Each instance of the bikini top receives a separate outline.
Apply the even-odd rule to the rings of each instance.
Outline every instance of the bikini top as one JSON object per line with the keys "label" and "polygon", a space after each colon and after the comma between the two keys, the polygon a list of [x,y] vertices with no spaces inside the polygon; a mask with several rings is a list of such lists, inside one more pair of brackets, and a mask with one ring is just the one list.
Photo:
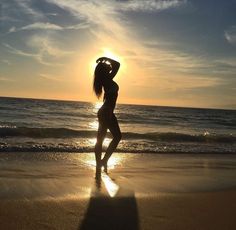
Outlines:
{"label": "bikini top", "polygon": [[104,88],[105,94],[104,92],[104,97],[103,102],[104,100],[104,106],[108,106],[112,108],[113,109],[115,108],[116,100],[117,100],[119,87],[117,83],[113,81],[112,82],[109,86],[110,87],[106,89],[104,86]]}

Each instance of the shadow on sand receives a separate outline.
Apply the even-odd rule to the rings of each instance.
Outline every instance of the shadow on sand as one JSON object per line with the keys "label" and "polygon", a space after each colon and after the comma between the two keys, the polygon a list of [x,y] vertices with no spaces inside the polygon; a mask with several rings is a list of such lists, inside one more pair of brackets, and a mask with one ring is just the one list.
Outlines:
{"label": "shadow on sand", "polygon": [[[135,197],[133,192],[129,190],[128,192],[117,185],[114,182],[109,176],[105,175],[105,178],[101,177],[96,177],[95,182],[94,190],[91,195],[87,211],[85,215],[84,219],[78,229],[81,230],[90,230],[94,229],[99,230],[127,230],[139,230],[139,224],[138,211]],[[118,189],[113,194],[108,191],[110,189],[114,191],[114,186],[117,186]]]}

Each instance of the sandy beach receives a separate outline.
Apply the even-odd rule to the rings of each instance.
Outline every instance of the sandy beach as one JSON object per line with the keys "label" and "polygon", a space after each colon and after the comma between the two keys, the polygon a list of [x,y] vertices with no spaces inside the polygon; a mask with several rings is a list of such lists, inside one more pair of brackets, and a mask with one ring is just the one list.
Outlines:
{"label": "sandy beach", "polygon": [[43,200],[39,201],[19,200],[7,200],[1,201],[0,210],[1,215],[0,222],[1,229],[95,229],[169,229],[220,229],[236,229],[235,213],[236,209],[236,190],[232,191],[226,191],[202,193],[172,194],[163,194],[159,197],[134,198],[130,197],[124,198],[90,198],[90,201],[82,199]]}
{"label": "sandy beach", "polygon": [[100,180],[94,180],[93,154],[55,154],[37,153],[31,154],[27,153],[7,154],[2,153],[0,168],[1,184],[0,201],[0,223],[1,229],[106,229],[219,229],[236,229],[235,215],[236,209],[236,188],[235,183],[236,157],[229,155],[223,156],[211,155],[203,156],[171,155],[159,155],[151,154],[143,156],[139,154],[115,154],[110,165],[109,175],[103,173]]}

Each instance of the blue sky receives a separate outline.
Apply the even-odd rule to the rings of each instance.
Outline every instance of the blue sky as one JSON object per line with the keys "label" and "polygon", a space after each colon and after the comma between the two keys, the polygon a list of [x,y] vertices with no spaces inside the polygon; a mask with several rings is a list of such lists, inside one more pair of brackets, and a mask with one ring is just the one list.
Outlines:
{"label": "blue sky", "polygon": [[12,96],[94,101],[95,98],[91,90],[93,64],[97,57],[101,55],[110,54],[121,61],[121,69],[116,79],[120,87],[119,103],[128,103],[200,107],[236,108],[235,96],[236,92],[236,0],[155,0],[140,1],[136,0],[125,1],[103,0],[2,0],[0,6],[0,96]]}

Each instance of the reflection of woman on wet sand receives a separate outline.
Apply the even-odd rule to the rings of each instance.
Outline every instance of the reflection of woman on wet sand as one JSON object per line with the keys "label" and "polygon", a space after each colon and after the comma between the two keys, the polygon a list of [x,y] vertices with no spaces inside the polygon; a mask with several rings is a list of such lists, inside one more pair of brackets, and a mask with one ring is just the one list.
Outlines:
{"label": "reflection of woman on wet sand", "polygon": [[[121,134],[119,126],[117,120],[116,116],[114,114],[114,110],[116,103],[119,88],[116,82],[112,81],[118,71],[120,66],[120,63],[109,58],[105,57],[100,57],[96,62],[98,63],[95,69],[93,87],[94,91],[98,98],[102,95],[102,91],[104,91],[104,95],[103,104],[99,110],[97,115],[99,124],[97,136],[97,141],[95,147],[95,153],[97,169],[99,171],[103,165],[105,172],[107,172],[107,163],[110,157],[116,148],[121,138]],[[103,142],[107,132],[107,129],[109,129],[113,137],[113,138],[105,152],[103,159],[101,159],[102,153],[102,148]]]}

